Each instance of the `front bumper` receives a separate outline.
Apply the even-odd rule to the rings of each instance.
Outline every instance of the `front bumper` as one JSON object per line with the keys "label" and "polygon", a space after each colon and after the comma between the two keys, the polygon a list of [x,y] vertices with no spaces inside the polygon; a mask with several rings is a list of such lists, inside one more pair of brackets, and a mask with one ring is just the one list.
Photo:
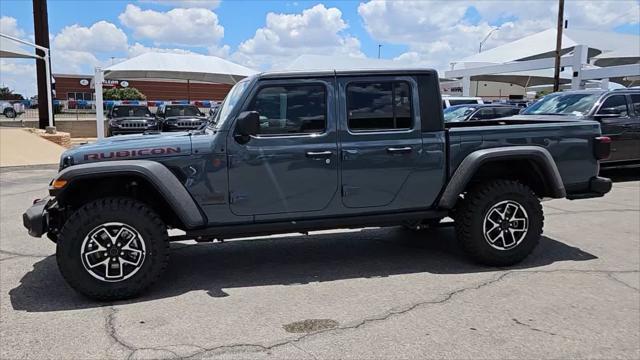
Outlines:
{"label": "front bumper", "polygon": [[571,193],[567,195],[567,198],[571,200],[592,198],[601,197],[610,191],[612,187],[612,181],[608,178],[607,178],[597,176],[590,179],[589,184],[588,190],[584,192],[576,193]]}
{"label": "front bumper", "polygon": [[49,215],[47,209],[50,204],[51,199],[47,197],[47,198],[35,201],[31,207],[23,214],[23,225],[28,231],[29,235],[36,237],[40,237],[48,231]]}

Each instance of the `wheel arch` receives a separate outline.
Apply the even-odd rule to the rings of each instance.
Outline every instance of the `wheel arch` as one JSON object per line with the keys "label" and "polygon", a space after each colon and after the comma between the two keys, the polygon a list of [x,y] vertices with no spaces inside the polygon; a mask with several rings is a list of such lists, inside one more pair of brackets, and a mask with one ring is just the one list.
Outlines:
{"label": "wheel arch", "polygon": [[454,209],[459,197],[471,184],[484,180],[500,178],[510,178],[518,180],[532,188],[537,195],[541,197],[562,198],[566,197],[566,191],[556,164],[551,155],[546,149],[538,146],[512,146],[478,150],[468,155],[457,168],[438,201],[438,207],[445,209]]}
{"label": "wheel arch", "polygon": [[[101,197],[136,194],[133,191],[140,191],[138,200],[146,203],[157,211],[166,222],[187,229],[193,229],[206,225],[206,218],[201,212],[199,207],[179,179],[164,165],[154,161],[146,160],[121,160],[104,162],[83,164],[69,167],[61,171],[54,180],[63,180],[67,181],[66,185],[60,189],[50,188],[50,194],[55,197],[61,203],[84,203]],[[137,188],[132,190],[131,185]]]}

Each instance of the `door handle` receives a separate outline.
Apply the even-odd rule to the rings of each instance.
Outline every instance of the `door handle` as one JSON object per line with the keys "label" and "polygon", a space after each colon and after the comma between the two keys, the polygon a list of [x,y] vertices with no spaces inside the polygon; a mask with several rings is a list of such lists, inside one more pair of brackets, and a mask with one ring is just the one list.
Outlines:
{"label": "door handle", "polygon": [[306,151],[306,156],[312,158],[324,158],[331,157],[333,153],[331,152],[333,151],[308,151],[307,153]]}
{"label": "door handle", "polygon": [[412,152],[413,148],[408,146],[406,147],[391,147],[387,148],[387,152],[392,154],[397,153],[408,153]]}

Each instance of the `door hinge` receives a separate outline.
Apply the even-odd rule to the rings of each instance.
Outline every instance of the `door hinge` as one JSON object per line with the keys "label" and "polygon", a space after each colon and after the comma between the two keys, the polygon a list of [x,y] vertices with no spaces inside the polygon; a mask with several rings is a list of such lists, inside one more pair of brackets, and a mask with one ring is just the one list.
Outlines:
{"label": "door hinge", "polygon": [[359,187],[344,185],[342,187],[342,196],[344,197],[355,194],[359,188]]}

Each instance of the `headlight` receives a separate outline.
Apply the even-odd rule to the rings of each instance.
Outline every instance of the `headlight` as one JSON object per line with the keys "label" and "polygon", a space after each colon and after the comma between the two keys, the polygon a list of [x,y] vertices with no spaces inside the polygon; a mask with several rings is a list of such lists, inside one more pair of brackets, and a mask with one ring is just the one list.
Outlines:
{"label": "headlight", "polygon": [[74,164],[74,160],[72,156],[67,156],[63,158],[62,158],[59,170],[60,171]]}
{"label": "headlight", "polygon": [[117,121],[115,120],[110,120],[109,123],[110,126],[117,126],[119,125]]}

